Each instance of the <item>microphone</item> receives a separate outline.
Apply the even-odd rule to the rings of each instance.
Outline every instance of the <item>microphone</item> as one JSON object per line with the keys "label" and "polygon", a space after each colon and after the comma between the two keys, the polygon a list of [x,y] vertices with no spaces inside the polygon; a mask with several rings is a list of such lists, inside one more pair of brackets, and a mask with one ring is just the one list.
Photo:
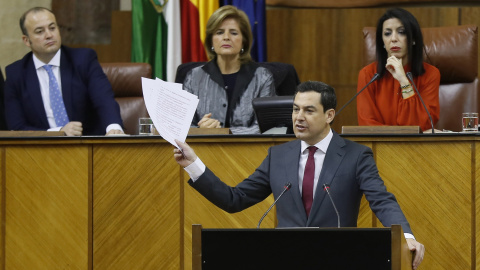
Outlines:
{"label": "microphone", "polygon": [[411,72],[407,72],[406,74],[408,78],[411,82],[425,110],[426,111],[430,121],[432,132],[433,135],[434,133],[434,127],[432,118],[421,96],[413,80],[413,77]]}
{"label": "microphone", "polygon": [[284,189],[280,195],[277,198],[274,202],[268,209],[261,218],[257,226],[257,228],[260,228],[260,225],[263,220],[265,217],[273,207],[286,191],[288,191],[291,187],[291,183],[289,182],[285,184]]}
{"label": "microphone", "polygon": [[365,89],[372,83],[377,80],[380,76],[378,73],[375,73],[371,80],[358,92],[344,105],[339,109],[335,116],[338,116],[343,109],[350,103]]}
{"label": "microphone", "polygon": [[335,211],[337,215],[337,220],[338,228],[340,228],[340,216],[338,211],[336,207],[332,197],[329,191],[329,185],[325,184],[323,186],[325,191],[326,191],[331,201]]}

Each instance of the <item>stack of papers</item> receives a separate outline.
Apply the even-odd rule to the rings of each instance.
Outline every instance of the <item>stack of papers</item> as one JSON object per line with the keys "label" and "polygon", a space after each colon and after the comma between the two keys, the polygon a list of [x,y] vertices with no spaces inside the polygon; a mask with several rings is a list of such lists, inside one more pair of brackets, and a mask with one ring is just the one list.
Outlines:
{"label": "stack of papers", "polygon": [[154,79],[142,78],[142,89],[146,107],[156,129],[162,137],[176,147],[179,148],[174,139],[185,142],[190,127],[199,101],[197,96],[183,90],[182,84],[167,82],[160,79]]}

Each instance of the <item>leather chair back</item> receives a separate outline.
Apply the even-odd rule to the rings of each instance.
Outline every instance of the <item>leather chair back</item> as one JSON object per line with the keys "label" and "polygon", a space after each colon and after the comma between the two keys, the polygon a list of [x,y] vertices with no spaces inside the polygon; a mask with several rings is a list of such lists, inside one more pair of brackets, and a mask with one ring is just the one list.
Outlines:
{"label": "leather chair back", "polygon": [[118,102],[126,134],[138,135],[138,119],[141,117],[149,117],[144,101],[142,88],[141,77],[151,78],[152,70],[150,64],[146,63],[101,63],[102,69],[107,76],[112,86],[116,101]]}
{"label": "leather chair back", "polygon": [[[440,118],[434,128],[458,131],[462,131],[461,116],[462,112],[480,112],[480,100],[478,75],[478,27],[473,25],[464,25],[462,26],[422,28],[425,48],[424,53],[424,58],[426,62],[433,65],[439,69],[441,75],[441,79],[439,91],[440,113]],[[364,41],[364,64],[366,65],[376,60],[375,50],[376,46],[375,43],[376,29],[373,27],[366,27],[363,29]]]}

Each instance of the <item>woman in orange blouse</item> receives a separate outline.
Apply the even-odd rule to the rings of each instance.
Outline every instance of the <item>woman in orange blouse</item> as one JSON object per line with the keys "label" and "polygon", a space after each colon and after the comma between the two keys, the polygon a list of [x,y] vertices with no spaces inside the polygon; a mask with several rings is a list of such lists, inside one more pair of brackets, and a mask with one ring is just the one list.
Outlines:
{"label": "woman in orange blouse", "polygon": [[419,126],[423,130],[431,129],[431,124],[427,113],[406,74],[410,71],[413,76],[413,80],[432,118],[434,124],[438,121],[440,112],[439,101],[439,94],[440,74],[437,68],[422,61],[424,48],[423,37],[418,23],[413,15],[404,9],[397,8],[388,10],[378,21],[376,32],[376,49],[377,61],[366,66],[360,71],[357,86],[358,92],[371,80],[376,72],[381,76],[359,95],[357,101],[357,113],[359,125],[412,125]]}

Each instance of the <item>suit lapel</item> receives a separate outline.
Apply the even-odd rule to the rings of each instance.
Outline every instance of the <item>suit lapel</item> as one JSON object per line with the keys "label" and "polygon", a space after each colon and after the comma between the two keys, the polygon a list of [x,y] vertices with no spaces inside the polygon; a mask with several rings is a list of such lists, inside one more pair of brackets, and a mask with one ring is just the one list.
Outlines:
{"label": "suit lapel", "polygon": [[34,59],[30,59],[27,64],[25,72],[26,76],[26,91],[30,97],[30,99],[33,101],[29,103],[32,104],[33,109],[41,118],[42,125],[48,128],[49,126],[48,120],[46,115],[45,108],[41,93],[39,81],[33,60]]}
{"label": "suit lapel", "polygon": [[292,186],[290,191],[293,197],[295,205],[299,213],[303,213],[304,218],[306,219],[306,215],[300,191],[299,190],[298,167],[299,167],[300,151],[301,145],[300,140],[296,140],[290,147],[284,156],[284,166],[286,174],[286,179],[291,182]]}
{"label": "suit lapel", "polygon": [[62,46],[62,50],[60,62],[60,70],[61,82],[62,94],[65,107],[70,121],[76,117],[73,114],[73,92],[72,87],[73,67],[69,62],[67,53]]}
{"label": "suit lapel", "polygon": [[313,202],[311,211],[311,215],[307,224],[308,227],[312,219],[311,217],[320,210],[320,207],[325,199],[326,193],[323,186],[324,184],[331,185],[334,177],[342,161],[346,151],[342,148],[346,145],[344,141],[337,133],[333,132],[333,136],[327,151],[320,175],[318,181]]}

